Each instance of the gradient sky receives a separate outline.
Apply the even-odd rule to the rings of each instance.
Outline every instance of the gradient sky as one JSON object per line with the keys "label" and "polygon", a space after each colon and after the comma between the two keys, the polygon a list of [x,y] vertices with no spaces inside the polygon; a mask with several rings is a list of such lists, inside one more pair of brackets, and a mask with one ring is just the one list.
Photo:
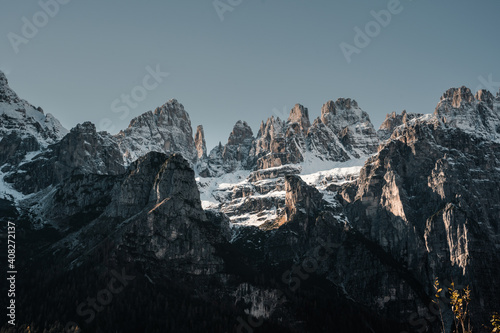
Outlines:
{"label": "gradient sky", "polygon": [[[441,0],[401,0],[401,12],[392,16],[391,22],[372,38],[370,44],[351,56],[351,63],[347,62],[339,45],[343,42],[354,45],[355,26],[363,30],[374,18],[369,12],[387,9],[391,1],[313,0],[242,0],[241,4],[224,13],[222,22],[211,0],[158,0],[142,1],[120,0],[73,0],[59,8],[59,12],[15,53],[8,36],[12,32],[22,37],[23,17],[31,21],[41,9],[38,1],[0,0],[0,69],[6,73],[11,86],[21,97],[55,115],[68,129],[81,122],[89,120],[99,125],[104,118],[110,119],[116,131],[126,128],[132,118],[176,98],[183,104],[190,115],[193,127],[203,123],[209,150],[221,140],[224,144],[234,124],[239,119],[248,121],[256,135],[260,121],[274,115],[287,115],[294,104],[300,103],[309,108],[311,121],[320,115],[321,106],[328,100],[346,96],[355,99],[369,115],[377,128],[388,112],[405,110],[411,112],[432,113],[443,92],[449,88],[465,85],[475,90],[493,80],[489,88],[498,91],[500,79],[500,1]],[[141,85],[149,67],[157,67],[170,75],[142,101],[126,115],[112,112],[111,103],[123,94],[129,94],[135,86]]]}

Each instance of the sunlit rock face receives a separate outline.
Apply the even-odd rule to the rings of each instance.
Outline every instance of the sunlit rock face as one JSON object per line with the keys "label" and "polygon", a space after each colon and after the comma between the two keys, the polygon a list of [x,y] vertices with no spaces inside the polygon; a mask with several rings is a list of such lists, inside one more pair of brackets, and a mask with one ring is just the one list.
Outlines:
{"label": "sunlit rock face", "polygon": [[498,266],[491,265],[500,261],[498,252],[486,250],[500,248],[498,215],[500,210],[498,189],[500,185],[499,161],[500,151],[495,124],[498,115],[489,107],[493,104],[491,95],[482,91],[474,97],[466,87],[447,91],[432,117],[421,117],[396,128],[390,140],[381,146],[378,154],[367,161],[356,184],[347,186],[341,193],[348,216],[353,226],[393,256],[404,263],[425,286],[430,286],[434,276],[444,280],[452,276],[462,284],[471,284],[478,292],[474,307],[495,307],[488,298],[499,299],[500,285],[475,278],[478,271],[498,274]]}
{"label": "sunlit rock face", "polygon": [[205,139],[204,130],[202,125],[197,125],[197,130],[195,136],[195,145],[197,153],[197,157],[199,161],[200,160],[206,159],[207,155],[207,151]]}

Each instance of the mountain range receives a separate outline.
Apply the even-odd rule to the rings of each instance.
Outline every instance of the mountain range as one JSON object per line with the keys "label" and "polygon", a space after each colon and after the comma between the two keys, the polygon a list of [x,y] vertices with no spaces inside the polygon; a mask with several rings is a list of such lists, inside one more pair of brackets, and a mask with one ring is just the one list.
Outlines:
{"label": "mountain range", "polygon": [[[287,120],[273,117],[262,122],[256,135],[245,121],[236,122],[226,142],[207,152],[203,126],[193,129],[188,112],[176,99],[134,118],[128,127],[115,135],[97,131],[95,125],[87,121],[67,131],[52,115],[18,97],[0,71],[0,206],[3,236],[9,220],[17,224],[18,301],[18,331],[45,332],[269,332],[363,332],[440,331],[441,325],[433,302],[435,278],[444,285],[471,286],[471,323],[479,333],[494,311],[500,311],[500,137],[500,95],[482,89],[475,94],[467,87],[451,88],[442,95],[433,113],[390,113],[377,131],[366,112],[353,99],[342,98],[324,103],[320,117],[310,120],[308,108],[295,104]],[[103,292],[117,273],[122,272],[123,292]],[[448,332],[454,323],[450,305],[441,303],[444,324]],[[10,332],[6,323],[1,332]]]}

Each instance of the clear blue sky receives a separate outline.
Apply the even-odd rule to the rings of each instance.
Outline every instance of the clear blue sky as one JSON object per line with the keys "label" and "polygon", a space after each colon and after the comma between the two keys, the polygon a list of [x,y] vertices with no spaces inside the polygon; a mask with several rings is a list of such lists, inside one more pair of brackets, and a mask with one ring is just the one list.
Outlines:
{"label": "clear blue sky", "polygon": [[[53,114],[68,128],[87,120],[99,124],[104,117],[110,119],[116,131],[126,127],[132,118],[173,98],[178,99],[190,114],[193,126],[203,123],[209,149],[219,141],[225,142],[235,122],[240,119],[248,121],[256,134],[260,122],[270,116],[289,111],[296,102],[308,107],[311,118],[319,117],[321,105],[332,98],[349,97],[356,99],[361,107],[369,113],[375,126],[379,126],[387,113],[405,109],[411,112],[433,113],[442,92],[451,87],[465,85],[475,90],[490,74],[493,82],[500,82],[500,1],[441,0],[401,0],[398,14],[392,14],[391,22],[378,32],[374,30],[370,44],[352,55],[350,64],[346,60],[340,46],[343,41],[354,46],[355,27],[365,30],[367,24],[375,19],[369,12],[387,9],[391,1],[313,0],[245,0],[224,13],[222,22],[211,0],[167,0],[133,1],[129,0],[81,1],[73,0],[59,7],[59,12],[45,22],[38,1],[0,0],[0,68],[7,73],[11,85],[23,98]],[[149,65],[153,70],[157,65],[170,75],[124,116],[112,111],[111,103],[142,83]],[[33,14],[38,19],[39,31],[18,46],[19,52],[15,53],[9,38],[9,32],[23,37],[23,16],[33,23]]]}

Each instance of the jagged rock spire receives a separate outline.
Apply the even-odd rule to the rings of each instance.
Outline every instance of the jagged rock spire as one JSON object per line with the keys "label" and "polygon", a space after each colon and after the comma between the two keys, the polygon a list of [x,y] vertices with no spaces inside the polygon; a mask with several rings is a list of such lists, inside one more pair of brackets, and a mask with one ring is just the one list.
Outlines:
{"label": "jagged rock spire", "polygon": [[197,151],[197,155],[198,159],[203,159],[207,157],[207,151],[205,138],[204,134],[204,130],[202,125],[197,125],[197,130],[195,136],[195,146]]}
{"label": "jagged rock spire", "polygon": [[297,103],[291,111],[288,119],[288,123],[298,123],[301,129],[305,131],[310,127],[310,123],[308,109],[303,106]]}

